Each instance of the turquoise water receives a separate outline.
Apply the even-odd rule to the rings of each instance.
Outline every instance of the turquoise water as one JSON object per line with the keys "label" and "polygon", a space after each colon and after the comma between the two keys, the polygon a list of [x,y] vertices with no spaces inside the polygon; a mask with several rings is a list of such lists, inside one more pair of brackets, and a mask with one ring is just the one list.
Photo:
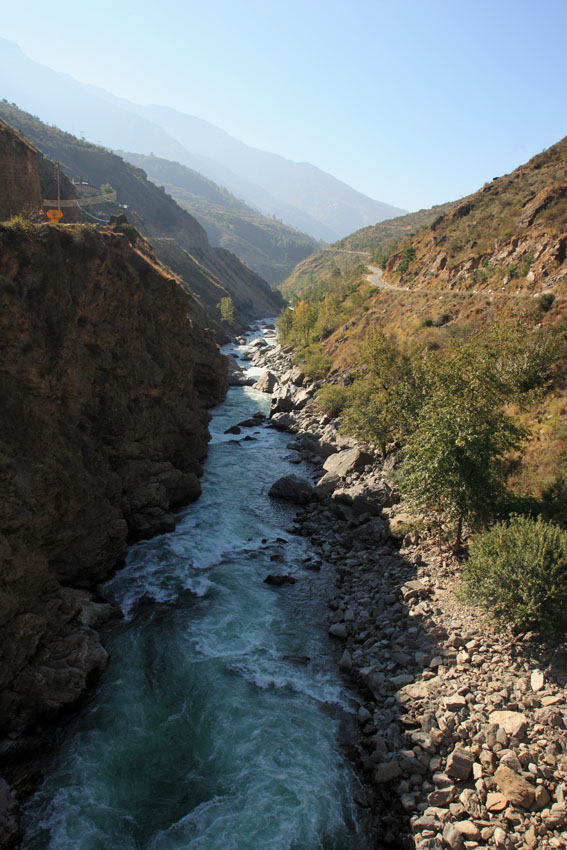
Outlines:
{"label": "turquoise water", "polygon": [[[300,562],[310,554],[308,542],[287,532],[295,510],[268,498],[268,488],[281,475],[299,471],[287,459],[286,436],[267,429],[244,430],[257,440],[237,442],[223,430],[268,405],[267,397],[251,388],[234,388],[216,411],[211,425],[212,438],[203,481],[203,497],[181,513],[176,532],[131,547],[126,567],[104,586],[104,594],[121,607],[126,618],[109,641],[111,661],[96,691],[66,729],[62,746],[41,787],[26,808],[26,850],[335,850],[355,850],[366,846],[356,824],[352,772],[341,753],[338,737],[350,703],[333,661],[325,623],[325,573],[303,571]],[[297,584],[274,589],[262,581],[269,572],[296,573]],[[305,666],[284,659],[285,654],[310,656]]]}

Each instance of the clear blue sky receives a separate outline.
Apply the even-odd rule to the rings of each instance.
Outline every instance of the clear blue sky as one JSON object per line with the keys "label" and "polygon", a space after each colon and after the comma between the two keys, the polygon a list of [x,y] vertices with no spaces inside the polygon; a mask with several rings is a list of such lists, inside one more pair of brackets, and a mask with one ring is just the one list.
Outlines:
{"label": "clear blue sky", "polygon": [[513,168],[567,134],[567,0],[333,0],[155,0],[98,0],[92,3],[64,0],[28,0],[3,7],[1,36],[16,42],[30,58],[137,102],[166,104],[206,119],[248,143],[299,161],[309,161],[376,199],[413,210],[460,197]]}

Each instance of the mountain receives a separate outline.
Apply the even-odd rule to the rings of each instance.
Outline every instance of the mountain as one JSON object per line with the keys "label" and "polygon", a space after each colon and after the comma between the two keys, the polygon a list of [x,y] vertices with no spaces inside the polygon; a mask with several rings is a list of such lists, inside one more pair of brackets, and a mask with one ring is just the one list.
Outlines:
{"label": "mountain", "polygon": [[211,244],[223,247],[233,252],[245,263],[273,285],[281,283],[291,272],[295,265],[320,246],[314,239],[278,221],[261,214],[201,174],[178,163],[152,156],[120,152],[125,159],[145,171],[151,180],[164,188],[180,205],[194,216],[205,229]]}
{"label": "mountain", "polygon": [[[212,318],[213,323],[219,328],[220,314],[218,307],[221,298],[233,298],[239,321],[242,325],[253,319],[277,314],[284,303],[279,293],[273,291],[265,281],[227,250],[210,246],[205,231],[192,215],[183,209],[163,190],[147,179],[145,173],[109,151],[42,123],[36,118],[5,102],[0,102],[0,116],[28,139],[48,157],[61,163],[65,174],[79,183],[87,181],[96,188],[109,183],[117,193],[119,205],[113,211],[121,213],[126,206],[129,220],[153,245],[159,257],[161,240],[174,240],[185,253],[183,280]],[[101,214],[83,202],[90,221]],[[105,208],[112,212],[112,204],[106,204]],[[77,186],[83,192],[90,187]]]}
{"label": "mountain", "polygon": [[179,162],[221,184],[266,215],[273,215],[318,239],[332,241],[357,228],[391,217],[404,211],[366,196],[309,163],[296,163],[277,155],[248,146],[206,121],[163,106],[139,106],[95,87],[81,84],[69,75],[58,73],[27,58],[15,44],[0,38],[0,82],[6,98],[41,118],[111,148],[150,154]]}
{"label": "mountain", "polygon": [[385,265],[386,275],[398,284],[412,288],[449,289],[458,291],[485,290],[515,291],[522,290],[535,292],[558,287],[567,283],[565,263],[567,252],[567,136],[509,174],[497,178],[440,215],[404,247],[392,254]]}
{"label": "mountain", "polygon": [[315,252],[297,265],[290,276],[282,283],[281,290],[287,296],[300,295],[311,287],[331,276],[352,274],[358,265],[380,260],[378,255],[383,252],[390,252],[397,245],[405,242],[438,217],[442,213],[454,207],[457,202],[451,202],[401,216],[361,229],[338,241],[328,248]]}

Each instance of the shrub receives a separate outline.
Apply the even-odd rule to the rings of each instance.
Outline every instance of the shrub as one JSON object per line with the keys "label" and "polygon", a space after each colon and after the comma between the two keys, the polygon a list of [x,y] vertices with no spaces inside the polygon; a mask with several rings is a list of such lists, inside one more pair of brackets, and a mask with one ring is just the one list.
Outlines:
{"label": "shrub", "polygon": [[567,625],[567,532],[555,525],[539,518],[535,519],[515,515],[506,523],[499,523],[489,530],[475,537],[470,558],[465,567],[464,574],[463,598],[479,603],[497,622],[510,622],[520,629],[536,629],[545,634],[564,629]]}
{"label": "shrub", "polygon": [[555,295],[551,292],[547,292],[540,295],[538,299],[538,305],[542,312],[548,312],[555,300]]}
{"label": "shrub", "polygon": [[294,357],[294,361],[301,365],[305,373],[315,380],[324,378],[327,374],[331,365],[331,359],[325,354],[321,345],[316,342],[301,351]]}
{"label": "shrub", "polygon": [[333,416],[337,416],[341,413],[348,401],[349,397],[349,391],[347,387],[329,384],[322,387],[316,394],[316,402],[319,408]]}

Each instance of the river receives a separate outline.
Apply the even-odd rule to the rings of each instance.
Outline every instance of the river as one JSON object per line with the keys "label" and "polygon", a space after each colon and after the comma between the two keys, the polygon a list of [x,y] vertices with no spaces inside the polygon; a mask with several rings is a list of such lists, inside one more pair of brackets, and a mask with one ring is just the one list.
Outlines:
{"label": "river", "polygon": [[[109,637],[110,662],[97,688],[61,732],[61,744],[43,783],[25,809],[26,850],[356,850],[367,846],[359,828],[353,794],[357,782],[340,748],[342,724],[351,722],[352,700],[338,674],[326,623],[325,590],[333,576],[304,569],[311,554],[309,541],[289,533],[295,509],[268,497],[269,486],[279,477],[302,469],[290,463],[289,436],[267,428],[247,429],[237,438],[224,433],[226,428],[269,406],[269,397],[251,388],[231,388],[226,401],[214,410],[201,499],[180,512],[176,532],[131,546],[126,566],[104,585],[103,594],[121,608],[125,617]],[[266,574],[291,571],[296,574],[297,584],[274,588],[263,583]],[[286,655],[309,656],[306,665],[284,659]]]}

